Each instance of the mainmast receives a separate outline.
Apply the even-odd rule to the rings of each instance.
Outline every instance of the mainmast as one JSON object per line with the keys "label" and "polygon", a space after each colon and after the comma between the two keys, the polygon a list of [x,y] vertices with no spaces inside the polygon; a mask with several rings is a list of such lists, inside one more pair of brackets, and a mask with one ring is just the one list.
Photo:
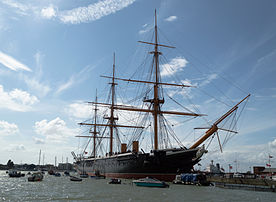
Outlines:
{"label": "mainmast", "polygon": [[154,109],[154,114],[153,112],[154,118],[154,149],[157,150],[158,148],[158,117],[160,109],[159,102],[160,104],[158,88],[159,78],[159,56],[160,52],[158,51],[157,30],[157,22],[156,9],[155,11],[155,47],[154,51],[155,65],[155,75],[154,94],[154,103],[153,101]]}
{"label": "mainmast", "polygon": [[110,117],[106,117],[104,118],[109,119],[110,137],[110,146],[109,155],[112,155],[113,151],[113,137],[115,124],[115,120],[118,120],[118,118],[115,118],[114,115],[115,97],[115,85],[117,85],[117,83],[115,83],[115,52],[113,55],[113,67],[112,82],[110,83],[111,85],[111,98],[110,113]]}
{"label": "mainmast", "polygon": [[158,150],[158,121],[160,113],[160,106],[161,102],[163,105],[164,101],[165,100],[160,100],[159,95],[159,83],[160,85],[159,78],[159,55],[162,53],[158,51],[158,46],[159,46],[158,42],[157,27],[157,20],[156,9],[155,11],[155,29],[154,27],[155,33],[155,37],[154,50],[155,51],[149,52],[154,55],[155,71],[154,92],[154,98],[149,100],[144,100],[144,102],[151,102],[153,105],[153,112],[152,112],[154,120],[154,149],[157,150]]}

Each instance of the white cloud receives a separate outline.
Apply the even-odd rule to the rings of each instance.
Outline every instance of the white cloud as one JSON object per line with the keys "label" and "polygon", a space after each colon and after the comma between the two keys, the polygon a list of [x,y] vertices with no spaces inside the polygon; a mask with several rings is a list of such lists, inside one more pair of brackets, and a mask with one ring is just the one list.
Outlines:
{"label": "white cloud", "polygon": [[70,115],[71,116],[81,119],[86,119],[90,117],[91,117],[92,106],[90,104],[90,106],[86,103],[81,102],[77,102],[72,104],[71,104],[65,109],[66,113]]}
{"label": "white cloud", "polygon": [[32,71],[31,70],[31,69],[25,65],[21,63],[15,59],[8,55],[7,55],[0,51],[0,63],[2,64],[8,68],[15,71],[20,70]]}
{"label": "white cloud", "polygon": [[5,121],[0,121],[0,135],[3,136],[7,135],[11,135],[15,134],[19,132],[19,130],[17,125],[13,123],[9,123]]}
{"label": "white cloud", "polygon": [[8,146],[7,150],[11,152],[18,151],[22,151],[26,150],[24,145],[22,144],[12,144]]}
{"label": "white cloud", "polygon": [[36,145],[37,144],[45,144],[45,140],[40,138],[34,137],[33,138],[33,139]]}
{"label": "white cloud", "polygon": [[37,122],[36,122],[34,127],[35,131],[38,135],[42,135],[45,136],[47,141],[56,142],[66,142],[66,139],[74,136],[78,133],[78,129],[71,129],[67,127],[65,121],[64,121],[58,117],[57,118],[50,121],[44,120]]}
{"label": "white cloud", "polygon": [[274,148],[276,148],[276,139],[273,140],[273,141],[269,143],[270,146]]}
{"label": "white cloud", "polygon": [[39,101],[36,96],[33,96],[28,93],[28,92],[17,89],[15,89],[9,92],[5,92],[3,87],[4,86],[0,85],[0,101],[1,105],[0,108],[6,108],[15,111],[22,111],[20,112],[30,111],[32,106],[33,105],[39,102]]}
{"label": "white cloud", "polygon": [[43,18],[50,19],[54,17],[56,17],[57,13],[57,11],[54,7],[53,5],[48,6],[50,7],[46,7],[41,10],[41,15]]}
{"label": "white cloud", "polygon": [[10,98],[18,102],[20,102],[24,105],[32,105],[38,102],[38,99],[34,96],[30,96],[30,94],[28,92],[19,90],[20,89],[15,89],[9,93]]}
{"label": "white cloud", "polygon": [[153,27],[147,24],[145,24],[142,26],[142,30],[139,31],[139,34],[143,34],[149,32],[152,28]]}
{"label": "white cloud", "polygon": [[47,85],[41,83],[37,80],[34,78],[29,78],[27,77],[24,79],[29,88],[35,91],[38,95],[38,96],[42,96],[42,97],[48,94],[51,90],[51,88]]}
{"label": "white cloud", "polygon": [[181,57],[175,57],[177,58],[173,58],[169,63],[161,65],[161,76],[169,76],[173,75],[178,72],[182,70],[187,64],[188,62],[185,58]]}
{"label": "white cloud", "polygon": [[211,74],[207,76],[207,78],[203,80],[204,81],[200,83],[200,85],[201,87],[206,85],[210,83],[218,77],[218,75],[216,74]]}
{"label": "white cloud", "polygon": [[165,21],[171,22],[177,20],[177,16],[170,16],[166,18]]}
{"label": "white cloud", "polygon": [[212,151],[210,148],[209,151],[204,158],[201,163],[209,165],[211,159],[215,160],[217,164],[218,163],[219,163],[225,168],[227,168],[227,173],[228,171],[228,165],[231,164],[234,168],[232,172],[236,170],[236,165],[235,161],[237,160],[237,168],[238,172],[245,172],[254,166],[265,166],[268,161],[268,156],[269,154],[275,157],[276,153],[276,148],[274,147],[275,148],[270,147],[272,142],[268,142],[270,143],[265,144],[245,145],[241,147],[241,146],[234,147],[232,146],[228,148],[223,149],[223,154],[218,151]]}
{"label": "white cloud", "polygon": [[116,12],[130,5],[136,1],[134,0],[103,0],[85,7],[81,7],[66,11],[61,12],[59,15],[60,20],[64,23],[78,24],[79,23],[94,21],[111,14]]}

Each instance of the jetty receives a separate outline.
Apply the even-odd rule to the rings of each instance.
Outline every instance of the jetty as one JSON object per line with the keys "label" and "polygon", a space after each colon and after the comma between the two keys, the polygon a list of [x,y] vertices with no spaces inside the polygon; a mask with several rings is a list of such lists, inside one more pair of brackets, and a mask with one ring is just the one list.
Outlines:
{"label": "jetty", "polygon": [[246,178],[228,178],[220,176],[207,176],[207,180],[209,181],[217,187],[226,188],[237,189],[241,189],[257,191],[262,191],[275,192],[276,190],[276,181],[269,179],[258,178],[254,179]]}

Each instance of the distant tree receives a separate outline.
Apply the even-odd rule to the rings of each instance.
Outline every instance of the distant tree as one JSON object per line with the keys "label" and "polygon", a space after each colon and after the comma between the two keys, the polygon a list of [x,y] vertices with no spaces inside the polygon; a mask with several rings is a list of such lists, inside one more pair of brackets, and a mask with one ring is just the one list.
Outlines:
{"label": "distant tree", "polygon": [[8,169],[10,169],[14,168],[14,164],[13,161],[9,160],[8,159],[7,165]]}
{"label": "distant tree", "polygon": [[34,170],[36,167],[36,165],[32,164],[30,164],[29,167],[30,170]]}

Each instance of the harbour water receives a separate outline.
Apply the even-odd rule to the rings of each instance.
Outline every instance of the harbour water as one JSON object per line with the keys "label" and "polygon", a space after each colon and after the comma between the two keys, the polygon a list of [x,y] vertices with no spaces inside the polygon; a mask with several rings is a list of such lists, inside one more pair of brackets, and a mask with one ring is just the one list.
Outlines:
{"label": "harbour water", "polygon": [[213,201],[211,202],[220,201],[275,201],[276,193],[270,192],[262,192],[226,189],[215,187],[209,187],[185,185],[175,185],[171,183],[169,188],[155,188],[137,187],[131,183],[131,180],[122,180],[122,184],[114,185],[108,184],[109,179],[99,180],[89,178],[85,179],[81,182],[73,182],[66,176],[57,177],[45,174],[43,181],[39,182],[27,182],[27,176],[19,178],[9,178],[5,171],[0,171],[0,201],[169,201]]}

